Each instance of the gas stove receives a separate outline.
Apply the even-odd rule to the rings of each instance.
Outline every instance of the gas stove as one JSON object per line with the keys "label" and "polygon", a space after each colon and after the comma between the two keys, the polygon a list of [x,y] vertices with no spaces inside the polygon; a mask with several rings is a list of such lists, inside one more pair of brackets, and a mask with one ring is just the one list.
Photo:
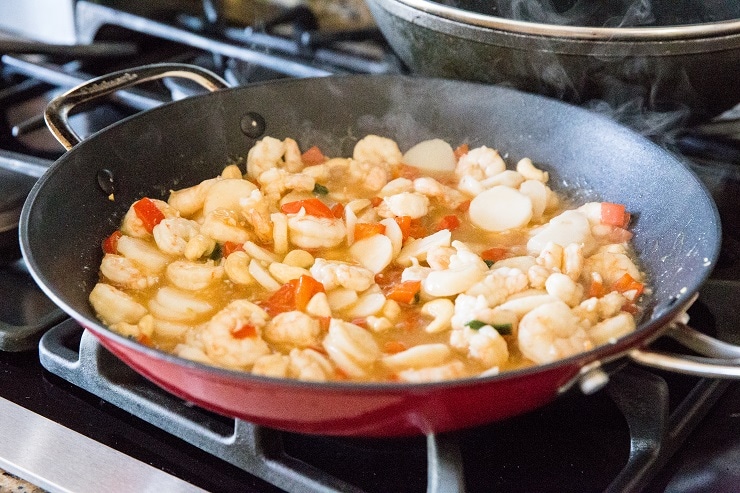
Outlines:
{"label": "gas stove", "polygon": [[[217,2],[202,2],[211,9],[130,11],[97,2],[78,1],[74,5],[77,42],[108,49],[106,57],[88,53],[5,54],[0,61],[0,190],[0,416],[0,467],[50,491],[133,491],[446,492],[471,491],[537,492],[735,491],[740,481],[740,383],[670,374],[625,363],[603,390],[589,396],[574,390],[547,406],[505,421],[445,434],[389,439],[361,439],[302,435],[270,429],[211,413],[160,390],[125,366],[45,297],[27,273],[17,247],[17,218],[25,196],[37,178],[63,151],[44,127],[41,112],[51,96],[92,77],[124,67],[164,61],[195,63],[217,71],[234,86],[284,77],[326,76],[348,73],[402,73],[406,72],[371,25],[325,30],[305,4],[284,7],[245,26],[213,15]],[[694,327],[728,342],[740,344],[736,300],[740,299],[740,227],[736,212],[740,195],[740,167],[735,149],[740,135],[740,110],[661,142],[683,157],[715,197],[723,224],[723,247],[717,267],[688,313]],[[191,87],[169,83],[121,93],[95,110],[72,117],[73,126],[83,136],[138,111],[191,94]]]}

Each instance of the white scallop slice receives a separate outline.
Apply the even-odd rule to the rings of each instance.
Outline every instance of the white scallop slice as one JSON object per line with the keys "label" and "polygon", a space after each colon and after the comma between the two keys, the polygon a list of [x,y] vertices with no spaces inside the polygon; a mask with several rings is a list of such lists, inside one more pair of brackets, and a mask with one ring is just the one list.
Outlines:
{"label": "white scallop slice", "polygon": [[470,201],[469,214],[471,221],[477,226],[487,231],[498,232],[525,226],[532,219],[533,207],[530,197],[512,188],[504,186],[496,186],[479,194]]}
{"label": "white scallop slice", "polygon": [[393,259],[394,249],[391,239],[387,236],[382,234],[376,234],[353,243],[349,250],[352,257],[363,266],[376,274],[380,272],[388,266]]}
{"label": "white scallop slice", "polygon": [[403,156],[403,162],[408,165],[422,169],[432,171],[454,171],[456,164],[456,159],[452,148],[450,144],[440,139],[431,139],[419,143],[410,148]]}

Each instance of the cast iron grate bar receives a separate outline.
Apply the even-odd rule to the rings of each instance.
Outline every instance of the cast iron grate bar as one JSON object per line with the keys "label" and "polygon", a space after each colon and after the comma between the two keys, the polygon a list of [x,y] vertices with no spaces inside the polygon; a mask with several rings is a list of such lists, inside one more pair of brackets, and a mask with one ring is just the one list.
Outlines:
{"label": "cast iron grate bar", "polygon": [[[74,320],[68,319],[45,333],[39,345],[40,362],[48,371],[165,431],[243,470],[289,492],[314,493],[361,493],[363,490],[293,457],[283,452],[281,432],[236,419],[232,430],[225,430],[222,421],[209,417],[209,413],[161,390],[141,377],[102,347],[89,331],[82,332],[78,350],[70,348],[66,341],[72,339],[83,330]],[[428,435],[426,439],[427,451],[427,493],[457,493],[464,490],[463,468],[457,441],[451,436]]]}

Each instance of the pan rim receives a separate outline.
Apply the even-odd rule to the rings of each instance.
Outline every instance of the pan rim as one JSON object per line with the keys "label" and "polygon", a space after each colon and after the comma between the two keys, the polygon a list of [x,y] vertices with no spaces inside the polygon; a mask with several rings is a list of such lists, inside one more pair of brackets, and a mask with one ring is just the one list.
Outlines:
{"label": "pan rim", "polygon": [[494,29],[518,34],[577,40],[626,41],[634,42],[643,41],[661,41],[697,39],[736,35],[740,34],[740,19],[697,24],[689,24],[677,26],[612,28],[607,27],[566,26],[517,20],[483,14],[452,7],[428,0],[371,0],[378,2],[395,2],[416,10],[452,21],[460,22],[478,27]]}
{"label": "pan rim", "polygon": [[[613,344],[608,344],[550,363],[501,372],[495,375],[479,376],[433,382],[408,383],[404,382],[370,382],[346,381],[313,382],[256,375],[243,371],[215,366],[191,360],[139,343],[119,334],[81,313],[56,294],[39,270],[31,252],[28,233],[30,212],[35,203],[34,199],[47,181],[60,170],[66,160],[71,159],[98,136],[111,128],[124,124],[146,114],[162,111],[179,102],[173,101],[141,113],[130,116],[94,133],[54,162],[34,185],[21,211],[19,233],[21,250],[30,274],[45,294],[66,313],[80,324],[95,333],[103,333],[118,344],[172,363],[220,375],[226,378],[286,388],[306,388],[342,392],[352,391],[360,393],[426,391],[438,388],[472,386],[523,377],[569,367],[582,367],[587,363],[597,361],[606,362],[623,357],[625,353],[644,340],[656,337],[674,318],[706,281],[711,272],[711,268],[706,269],[694,279],[694,285],[686,287],[672,299],[671,307],[641,322],[634,332],[620,338]],[[604,116],[556,99],[503,86],[495,86],[501,91],[522,94],[529,98],[547,100],[554,104],[589,113],[592,118],[603,120],[617,129],[632,133],[639,137],[644,146],[666,151],[648,139]],[[719,239],[721,230],[717,208],[709,193],[696,175],[678,157],[672,156],[677,165],[681,165],[706,193],[713,212],[713,222]],[[411,81],[421,78],[407,75],[348,74],[335,77],[346,79],[391,79]],[[317,79],[326,79],[326,77],[313,77],[308,78],[267,81],[249,86],[288,84],[308,84]],[[420,77],[425,80],[465,85],[490,86],[489,84],[436,77]],[[707,264],[714,267],[719,256],[719,240],[711,258],[706,259]],[[244,87],[232,87],[217,92],[227,92],[249,90]],[[187,99],[208,98],[214,93],[205,93]]]}

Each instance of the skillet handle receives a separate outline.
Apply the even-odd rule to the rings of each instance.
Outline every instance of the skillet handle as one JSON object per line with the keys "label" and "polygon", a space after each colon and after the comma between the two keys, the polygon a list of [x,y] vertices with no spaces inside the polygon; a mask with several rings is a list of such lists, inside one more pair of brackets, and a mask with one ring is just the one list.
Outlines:
{"label": "skillet handle", "polygon": [[49,102],[45,110],[44,117],[47,126],[56,139],[69,151],[82,140],[70,126],[68,119],[71,110],[77,106],[105,96],[118,90],[154,80],[170,77],[177,77],[191,80],[211,91],[215,91],[229,87],[228,83],[212,72],[193,65],[172,63],[152,64],[118,71],[92,79],[58,96]]}
{"label": "skillet handle", "polygon": [[680,321],[675,321],[664,334],[705,357],[673,354],[643,349],[634,349],[628,353],[628,357],[636,363],[654,368],[691,375],[710,378],[740,379],[740,347],[715,339],[692,328]]}

